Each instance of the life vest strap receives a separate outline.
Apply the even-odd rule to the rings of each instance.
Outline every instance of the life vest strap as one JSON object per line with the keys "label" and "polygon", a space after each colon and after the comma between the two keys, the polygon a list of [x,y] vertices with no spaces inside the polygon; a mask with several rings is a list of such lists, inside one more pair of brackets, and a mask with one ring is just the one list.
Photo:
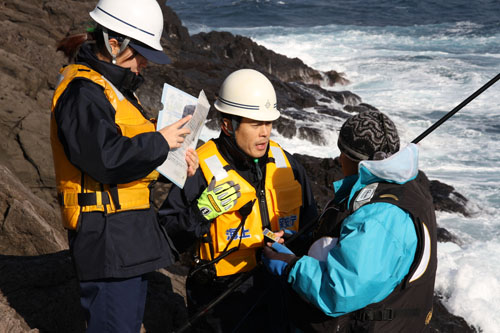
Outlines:
{"label": "life vest strap", "polygon": [[[95,193],[78,193],[78,205],[81,206],[93,206],[97,205],[97,194]],[[99,192],[101,196],[102,203],[100,204],[105,205],[106,205],[110,203],[110,201],[109,196],[107,192]]]}
{"label": "life vest strap", "polygon": [[112,184],[114,185],[110,185],[110,193],[114,203],[117,210],[119,210],[121,209],[121,205],[119,199],[119,195],[118,188],[116,184]]}
{"label": "life vest strap", "polygon": [[[73,206],[77,205],[82,206],[93,206],[97,205],[97,195],[101,196],[101,205],[105,205],[110,204],[109,196],[107,192],[82,193],[67,194],[63,195],[65,194],[61,192],[57,195],[60,206]],[[76,203],[75,201],[76,198]]]}

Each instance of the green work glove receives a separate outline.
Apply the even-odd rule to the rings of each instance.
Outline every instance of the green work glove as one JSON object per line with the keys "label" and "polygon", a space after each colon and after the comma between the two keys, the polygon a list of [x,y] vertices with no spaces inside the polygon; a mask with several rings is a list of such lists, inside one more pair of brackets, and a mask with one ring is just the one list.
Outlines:
{"label": "green work glove", "polygon": [[226,212],[236,204],[237,199],[241,196],[239,184],[235,184],[232,180],[215,187],[216,181],[215,177],[213,177],[209,185],[200,196],[197,203],[199,209],[202,214],[207,220],[211,220]]}

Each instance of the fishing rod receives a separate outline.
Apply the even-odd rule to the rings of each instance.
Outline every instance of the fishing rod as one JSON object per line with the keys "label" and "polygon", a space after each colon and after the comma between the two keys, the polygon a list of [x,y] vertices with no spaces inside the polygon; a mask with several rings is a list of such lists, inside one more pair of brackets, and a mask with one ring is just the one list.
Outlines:
{"label": "fishing rod", "polygon": [[435,123],[416,138],[411,142],[415,144],[419,142],[443,123],[464,107],[500,79],[500,73],[493,78],[466,99],[452,110],[449,112]]}
{"label": "fishing rod", "polygon": [[[202,309],[196,313],[178,330],[174,333],[181,333],[192,327],[193,324],[227,296],[229,294],[252,276],[258,270],[263,266],[259,263],[257,267],[250,271],[243,273],[230,283],[227,289]],[[500,73],[493,78],[458,105],[412,141],[415,145],[419,142],[459,111],[500,79]],[[285,245],[287,245],[295,240],[314,226],[323,214],[322,213],[319,217],[307,224],[297,232],[295,233],[285,241]]]}

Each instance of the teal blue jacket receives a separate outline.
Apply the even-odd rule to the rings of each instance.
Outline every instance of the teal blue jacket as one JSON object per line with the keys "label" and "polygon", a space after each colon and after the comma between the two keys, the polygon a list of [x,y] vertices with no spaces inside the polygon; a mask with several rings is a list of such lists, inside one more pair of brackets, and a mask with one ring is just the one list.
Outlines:
{"label": "teal blue jacket", "polygon": [[[363,308],[372,303],[378,302],[386,298],[408,273],[414,259],[417,243],[417,235],[411,218],[407,212],[392,204],[379,202],[364,205],[343,220],[338,243],[332,248],[325,249],[325,261],[304,255],[294,266],[288,276],[288,281],[296,292],[320,309],[327,315],[335,317]],[[382,181],[402,184],[415,179],[418,173],[418,149],[416,145],[411,144],[399,152],[382,161],[364,161],[360,162],[358,175],[351,176],[334,183],[335,201],[353,200],[353,195],[369,184]]]}

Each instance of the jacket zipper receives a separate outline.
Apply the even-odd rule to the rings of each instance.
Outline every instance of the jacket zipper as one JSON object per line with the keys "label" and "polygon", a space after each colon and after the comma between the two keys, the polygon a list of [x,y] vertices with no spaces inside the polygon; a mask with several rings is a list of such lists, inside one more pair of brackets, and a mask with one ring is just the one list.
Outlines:
{"label": "jacket zipper", "polygon": [[260,189],[259,194],[259,205],[261,216],[262,224],[263,228],[269,228],[270,230],[270,224],[269,217],[267,209],[267,204],[264,190]]}
{"label": "jacket zipper", "polygon": [[270,228],[270,224],[268,212],[267,208],[267,204],[265,194],[263,187],[265,188],[265,180],[263,180],[263,176],[260,167],[258,163],[258,159],[254,159],[256,171],[259,183],[257,191],[258,193],[258,199],[260,211],[262,226],[263,230],[265,228]]}

